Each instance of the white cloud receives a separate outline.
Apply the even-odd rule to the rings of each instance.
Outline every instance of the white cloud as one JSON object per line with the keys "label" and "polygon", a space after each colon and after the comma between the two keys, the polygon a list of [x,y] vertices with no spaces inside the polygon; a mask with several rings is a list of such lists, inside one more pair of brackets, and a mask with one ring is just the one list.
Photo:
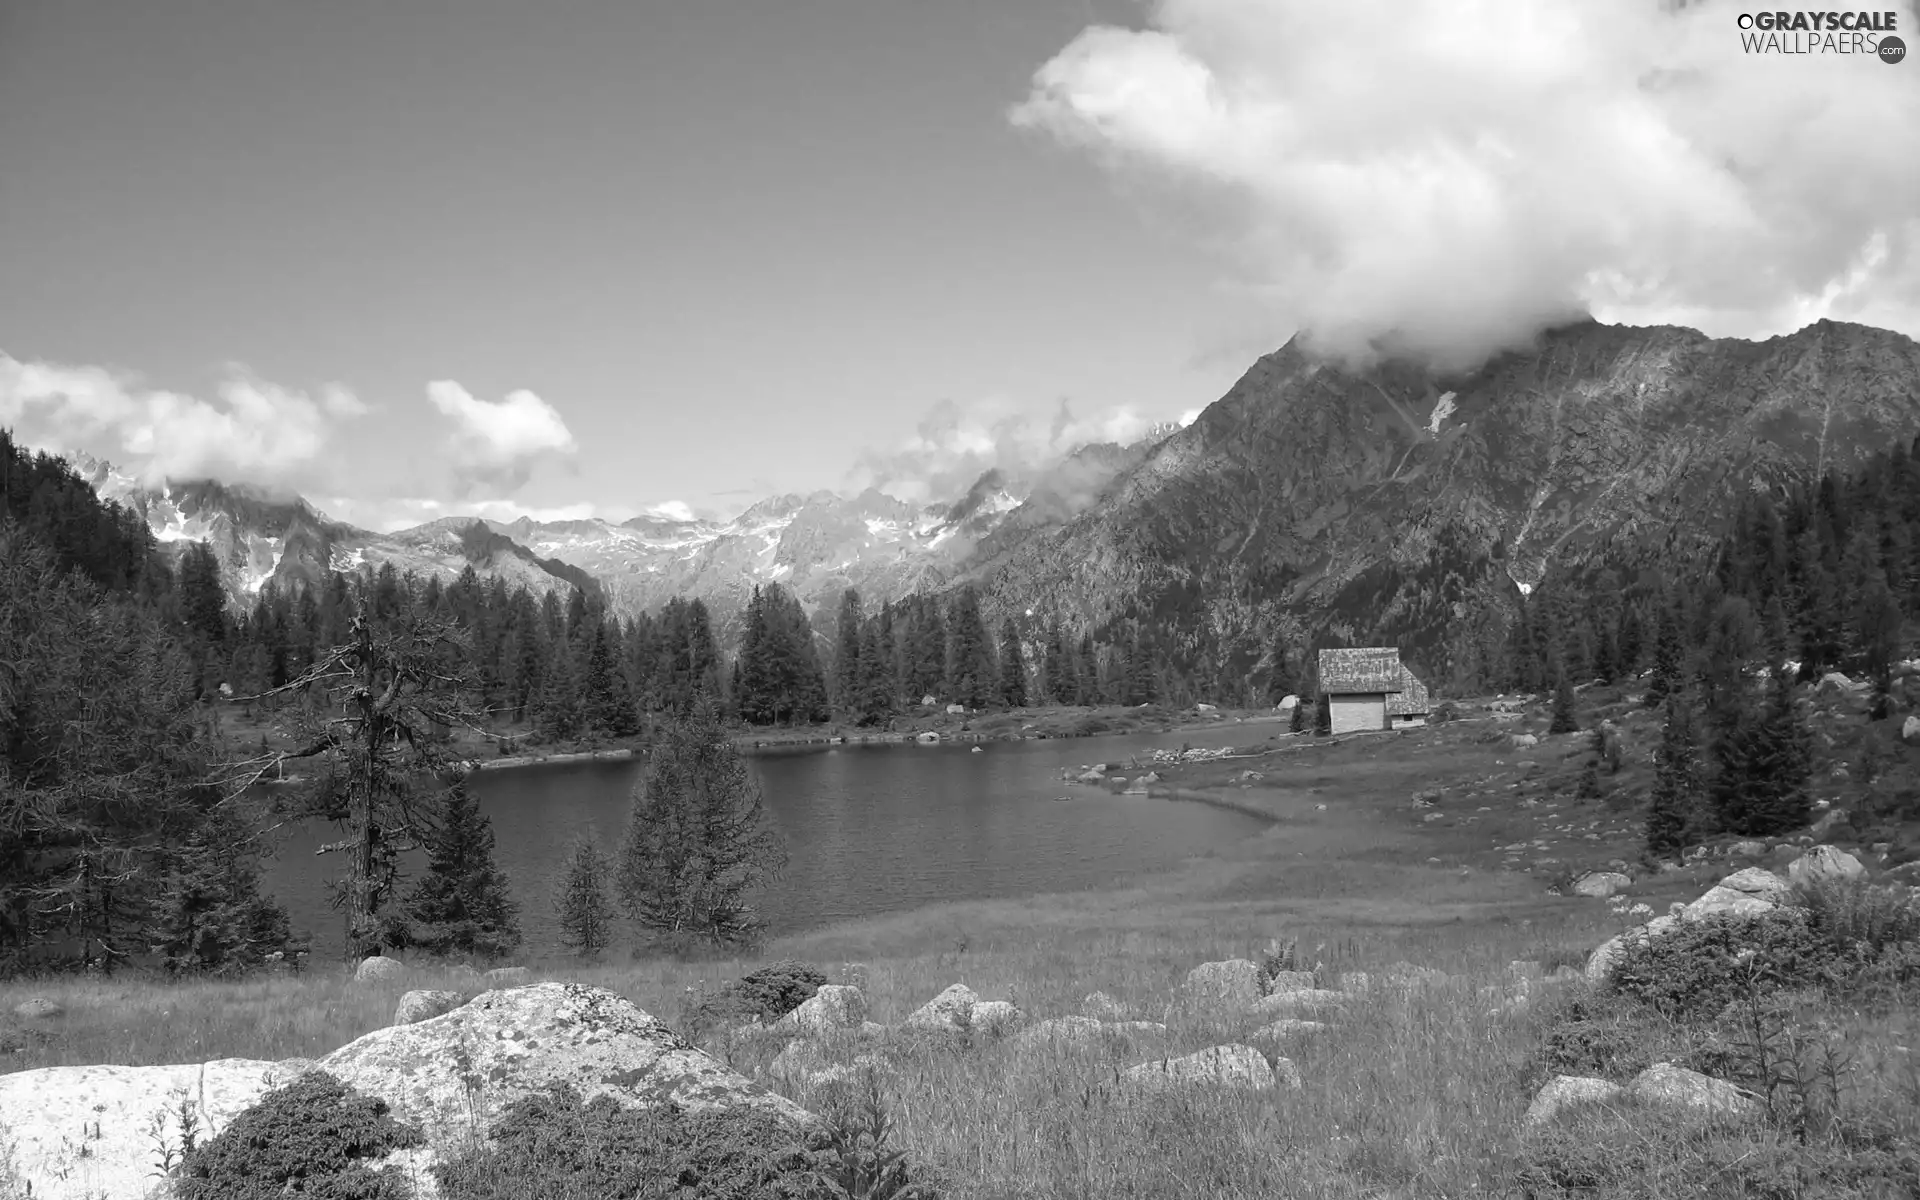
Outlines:
{"label": "white cloud", "polygon": [[1232,231],[1226,251],[1264,288],[1278,332],[1304,326],[1323,346],[1353,354],[1388,346],[1459,366],[1579,312],[1630,322],[1681,320],[1720,335],[1764,336],[1824,315],[1920,330],[1920,158],[1894,148],[1920,121],[1912,68],[1852,55],[1755,56],[1744,53],[1732,3],[1445,0],[1158,0],[1148,29],[1091,26],[1041,68],[1013,120],[1090,151],[1114,168],[1169,182],[1208,205],[1207,225]]}
{"label": "white cloud", "polygon": [[855,490],[871,486],[910,504],[955,500],[986,471],[995,467],[1019,477],[1048,467],[1073,450],[1092,443],[1130,443],[1146,436],[1155,422],[1126,406],[1083,417],[1074,413],[1068,401],[1061,399],[1050,418],[1040,421],[1001,398],[989,398],[964,407],[951,401],[937,402],[919,424],[914,435],[893,448],[865,450],[847,480]]}
{"label": "white cloud", "polygon": [[429,383],[426,393],[433,406],[455,424],[449,442],[457,486],[464,495],[482,486],[510,493],[526,483],[536,462],[549,457],[574,455],[578,448],[560,412],[532,391],[516,390],[497,403],[478,399],[455,381],[442,380]]}
{"label": "white cloud", "polygon": [[147,480],[214,478],[273,487],[297,487],[315,478],[337,424],[367,413],[367,406],[340,384],[328,384],[315,396],[259,379],[238,366],[231,366],[212,400],[146,385],[137,375],[100,367],[21,361],[0,352],[0,426],[11,426],[20,442],[63,454],[84,453],[112,461],[121,469]]}
{"label": "white cloud", "polygon": [[692,506],[680,500],[669,500],[649,506],[643,510],[643,514],[677,521],[693,521],[699,518]]}

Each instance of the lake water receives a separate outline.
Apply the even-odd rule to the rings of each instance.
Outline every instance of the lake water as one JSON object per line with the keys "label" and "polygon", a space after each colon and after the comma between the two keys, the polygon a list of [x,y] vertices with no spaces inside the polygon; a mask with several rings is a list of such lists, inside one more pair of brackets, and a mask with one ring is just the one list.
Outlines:
{"label": "lake water", "polygon": [[[989,743],[978,754],[959,744],[862,746],[763,751],[751,756],[773,819],[786,841],[790,862],[783,876],[765,887],[756,902],[775,933],[792,932],[849,918],[906,910],[949,901],[1007,897],[1109,886],[1257,834],[1267,823],[1250,815],[1199,803],[1109,793],[1060,781],[1062,767],[1125,758],[1148,749],[1254,740],[1252,730]],[[632,760],[476,772],[471,785],[495,831],[497,856],[521,905],[525,950],[535,956],[557,950],[550,895],[574,835],[586,830],[610,855],[617,851],[644,761]],[[315,856],[315,847],[339,836],[333,826],[315,826],[291,835],[267,870],[267,885],[290,910],[295,928],[312,931],[314,962],[331,960],[343,949],[342,919],[327,903],[326,881],[345,871],[340,855]]]}

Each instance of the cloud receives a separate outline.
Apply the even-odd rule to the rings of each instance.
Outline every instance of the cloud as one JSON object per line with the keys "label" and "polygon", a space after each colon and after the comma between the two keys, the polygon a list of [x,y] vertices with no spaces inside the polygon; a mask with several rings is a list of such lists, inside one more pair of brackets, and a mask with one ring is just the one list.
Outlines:
{"label": "cloud", "polygon": [[1096,442],[1132,443],[1147,435],[1155,423],[1129,408],[1114,408],[1090,417],[1076,415],[1067,399],[1060,400],[1049,418],[1040,420],[995,397],[964,407],[950,400],[937,403],[920,422],[915,434],[897,447],[864,451],[849,476],[847,485],[856,490],[873,487],[911,504],[951,501],[963,494],[987,470],[997,468],[1021,480],[1052,465],[1077,448]]}
{"label": "cloud", "polygon": [[1358,357],[1385,348],[1460,367],[1579,313],[1635,323],[1681,320],[1722,336],[1780,333],[1823,315],[1920,330],[1920,158],[1894,146],[1920,124],[1920,94],[1911,68],[1860,55],[1757,56],[1743,52],[1735,5],[1721,3],[1447,0],[1158,0],[1147,29],[1090,26],[1042,67],[1011,119],[1090,153],[1129,180],[1153,181],[1201,212],[1194,228],[1229,230],[1220,247],[1262,292],[1277,329],[1304,328],[1321,347]]}
{"label": "cloud", "polygon": [[574,455],[578,448],[570,431],[557,410],[530,390],[516,390],[497,403],[478,399],[455,381],[440,380],[428,383],[428,399],[436,409],[451,420],[455,427],[449,439],[456,489],[464,496],[482,488],[509,493],[525,485],[535,464],[544,459]]}
{"label": "cloud", "polygon": [[18,360],[0,352],[0,426],[12,427],[19,442],[63,454],[85,453],[104,459],[147,482],[209,478],[280,488],[296,488],[318,476],[337,425],[368,413],[368,407],[342,385],[328,384],[315,396],[259,379],[238,365],[230,365],[212,400],[146,385],[136,374],[104,368]]}
{"label": "cloud", "polygon": [[643,514],[677,521],[694,521],[699,517],[691,506],[681,500],[669,500],[649,506],[642,510]]}

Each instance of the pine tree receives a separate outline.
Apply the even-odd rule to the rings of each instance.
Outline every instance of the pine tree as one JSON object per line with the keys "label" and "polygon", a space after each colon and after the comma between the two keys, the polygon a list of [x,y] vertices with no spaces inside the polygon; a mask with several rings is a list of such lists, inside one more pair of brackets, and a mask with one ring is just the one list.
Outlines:
{"label": "pine tree", "polygon": [[1308,701],[1298,700],[1293,709],[1289,726],[1290,732],[1297,733],[1305,732],[1307,728],[1307,719],[1306,714]]}
{"label": "pine tree", "polygon": [[953,599],[947,619],[948,642],[946,683],[948,696],[970,709],[984,708],[993,701],[997,674],[976,590],[972,584],[962,587]]}
{"label": "pine tree", "polygon": [[720,943],[752,942],[762,925],[746,898],[752,888],[783,866],[786,857],[766,812],[760,789],[749,767],[720,726],[711,703],[702,702],[687,719],[669,726],[653,749],[644,778],[636,789],[618,868],[618,885],[627,911],[641,927],[671,935],[692,934]]}
{"label": "pine tree", "polygon": [[270,954],[286,952],[292,943],[287,909],[259,891],[258,836],[253,825],[241,817],[236,803],[214,805],[172,858],[157,904],[154,944],[168,973],[237,974],[264,964]]}
{"label": "pine tree", "polygon": [[1577,706],[1576,694],[1565,666],[1556,661],[1554,669],[1554,697],[1548,734],[1562,734],[1578,732]]}
{"label": "pine tree", "polygon": [[1793,700],[1791,680],[1785,671],[1775,671],[1767,703],[1757,711],[1744,712],[1720,738],[1715,747],[1716,771],[1712,784],[1712,798],[1720,826],[1729,832],[1752,837],[1778,835],[1806,824],[1811,814],[1808,786],[1811,775],[1811,750],[1808,733]]}
{"label": "pine tree", "polygon": [[388,944],[416,948],[438,955],[475,955],[491,958],[503,957],[520,943],[516,904],[511,897],[508,878],[494,860],[495,839],[490,822],[468,790],[464,778],[456,777],[446,788],[436,829],[424,839],[428,853],[427,869],[401,904],[395,919],[388,923]]}
{"label": "pine tree", "polygon": [[997,690],[999,702],[1007,708],[1024,708],[1028,703],[1026,666],[1017,628],[1009,617],[1003,624],[1001,638],[1000,673]]}
{"label": "pine tree", "polygon": [[578,737],[584,729],[584,708],[571,646],[564,637],[552,642],[550,659],[544,672],[543,688],[535,723],[540,736],[549,741],[564,741]]}
{"label": "pine tree", "polygon": [[894,674],[884,638],[884,622],[877,619],[868,623],[862,634],[860,657],[861,676],[859,684],[857,719],[861,725],[882,725],[891,718],[894,707]]}
{"label": "pine tree", "polygon": [[862,653],[865,648],[862,632],[863,621],[860,595],[856,589],[848,588],[842,595],[838,616],[836,651],[834,666],[834,701],[842,720],[861,720],[866,708],[866,693],[871,673],[863,671]]}
{"label": "pine tree", "polygon": [[1057,705],[1068,705],[1075,702],[1071,658],[1064,632],[1059,621],[1049,623],[1042,669],[1042,689],[1046,703]]}
{"label": "pine tree", "polygon": [[575,839],[563,877],[553,897],[561,942],[583,956],[596,956],[611,943],[614,913],[608,891],[611,869],[605,857],[591,841],[584,837]]}
{"label": "pine tree", "polygon": [[1321,692],[1316,698],[1315,732],[1318,737],[1332,734],[1332,723],[1330,699],[1329,695]]}
{"label": "pine tree", "polygon": [[1287,696],[1295,693],[1296,686],[1289,645],[1283,630],[1275,629],[1270,647],[1271,663],[1267,691],[1269,704],[1277,705]]}
{"label": "pine tree", "polygon": [[1649,854],[1660,857],[1676,855],[1700,833],[1703,792],[1691,703],[1683,692],[1673,692],[1666,699],[1662,740],[1656,756],[1656,774],[1645,824],[1645,843]]}
{"label": "pine tree", "polygon": [[1657,707],[1663,703],[1668,695],[1679,687],[1684,664],[1679,616],[1672,606],[1663,604],[1658,614],[1652,671],[1643,701],[1647,708]]}

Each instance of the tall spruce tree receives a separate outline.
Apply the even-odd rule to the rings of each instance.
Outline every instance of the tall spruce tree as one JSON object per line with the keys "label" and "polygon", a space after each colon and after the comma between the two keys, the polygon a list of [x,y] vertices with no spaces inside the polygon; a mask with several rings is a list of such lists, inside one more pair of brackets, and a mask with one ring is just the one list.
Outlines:
{"label": "tall spruce tree", "polygon": [[1563,734],[1577,732],[1580,728],[1577,716],[1577,698],[1568,671],[1556,654],[1553,669],[1554,696],[1548,732],[1552,734]]}
{"label": "tall spruce tree", "polygon": [[971,709],[985,708],[995,700],[996,673],[992,650],[981,611],[977,589],[970,584],[963,586],[952,599],[947,621],[949,639],[947,655],[947,692],[953,700]]}
{"label": "tall spruce tree", "polygon": [[1056,705],[1069,705],[1075,703],[1072,662],[1067,640],[1060,622],[1056,620],[1049,623],[1042,667],[1042,689],[1044,702]]}
{"label": "tall spruce tree", "polygon": [[1267,692],[1269,704],[1277,705],[1287,696],[1295,693],[1297,682],[1293,668],[1290,645],[1283,630],[1276,628],[1270,644],[1271,665],[1268,680]]}
{"label": "tall spruce tree", "polygon": [[1713,805],[1721,829],[1748,837],[1774,836],[1805,825],[1810,818],[1811,746],[1809,736],[1795,702],[1788,672],[1775,670],[1766,704],[1743,712],[1715,744],[1716,771],[1711,786]]}
{"label": "tall spruce tree", "polygon": [[416,948],[436,955],[473,955],[485,958],[502,958],[520,944],[521,937],[509,881],[494,859],[495,841],[490,819],[483,814],[458,771],[443,793],[436,826],[423,838],[428,857],[426,869],[386,925],[386,942],[398,948]]}
{"label": "tall spruce tree", "polygon": [[294,948],[287,909],[259,889],[259,862],[265,855],[256,823],[243,817],[239,801],[212,806],[176,854],[168,855],[168,868],[158,897],[152,946],[168,973],[239,974],[266,964],[268,957]]}
{"label": "tall spruce tree", "polygon": [[1643,701],[1646,707],[1657,707],[1664,703],[1666,697],[1681,685],[1684,665],[1679,613],[1671,603],[1662,603],[1658,611],[1652,670]]}
{"label": "tall spruce tree", "polygon": [[555,889],[554,909],[562,943],[582,956],[595,956],[612,944],[615,911],[608,889],[612,877],[610,864],[593,842],[582,836],[573,843],[564,873]]}
{"label": "tall spruce tree", "polygon": [[1656,773],[1645,823],[1645,844],[1649,854],[1659,857],[1675,856],[1700,833],[1703,792],[1697,740],[1694,730],[1691,702],[1684,692],[1671,692],[1665,700],[1662,739],[1656,755]]}
{"label": "tall spruce tree", "polygon": [[1000,670],[997,690],[999,703],[1007,708],[1024,708],[1028,702],[1027,670],[1018,631],[1012,619],[1008,618],[1003,623],[1001,634]]}
{"label": "tall spruce tree", "polygon": [[620,893],[629,914],[641,927],[661,934],[697,936],[718,943],[752,942],[763,925],[748,899],[753,889],[785,864],[785,854],[751,769],[721,727],[711,704],[702,702],[687,719],[670,725],[654,745],[645,775],[633,795],[633,805],[617,870]]}
{"label": "tall spruce tree", "polygon": [[863,670],[863,622],[861,599],[857,589],[847,588],[842,595],[837,617],[837,635],[834,668],[834,704],[843,720],[862,721],[867,707],[867,688],[870,683],[870,673]]}

